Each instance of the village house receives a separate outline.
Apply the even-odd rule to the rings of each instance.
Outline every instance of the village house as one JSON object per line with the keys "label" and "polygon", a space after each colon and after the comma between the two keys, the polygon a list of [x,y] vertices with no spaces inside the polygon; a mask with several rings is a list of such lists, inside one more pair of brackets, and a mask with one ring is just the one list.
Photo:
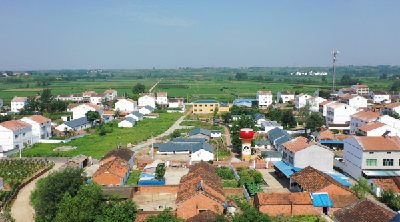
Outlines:
{"label": "village house", "polygon": [[26,123],[19,120],[13,120],[0,123],[0,158],[6,155],[7,151],[22,149],[32,145],[39,140],[38,138],[32,136],[32,126]]}
{"label": "village house", "polygon": [[295,96],[295,93],[292,91],[278,91],[277,94],[277,99],[278,103],[282,98],[282,102],[285,103],[290,102],[288,101],[293,101]]}
{"label": "village house", "polygon": [[87,117],[82,117],[80,118],[71,120],[63,123],[58,126],[57,126],[54,128],[62,132],[68,131],[78,131],[83,130],[87,128],[90,128],[92,125],[89,121]]}
{"label": "village house", "polygon": [[357,90],[352,88],[341,88],[343,89],[339,89],[338,96],[341,96],[347,94],[351,94],[349,95],[353,94],[357,94]]}
{"label": "village house", "polygon": [[356,108],[350,106],[346,104],[340,103],[332,103],[327,105],[327,110],[326,121],[327,123],[340,124],[350,123],[351,117],[349,117],[357,112]]}
{"label": "village house", "polygon": [[276,143],[280,138],[285,137],[292,139],[292,138],[289,133],[285,130],[282,129],[284,128],[276,127],[275,128],[269,131],[268,135],[268,139],[274,147],[276,144]]}
{"label": "village house", "polygon": [[124,147],[118,146],[117,148],[110,151],[100,160],[99,164],[101,165],[106,163],[110,161],[115,157],[119,158],[126,162],[130,165],[130,169],[133,167],[135,158],[135,152],[131,150]]}
{"label": "village house", "polygon": [[223,190],[221,178],[215,173],[215,166],[214,166],[203,161],[194,165],[189,168],[189,173],[183,176],[180,181],[176,202],[177,208],[177,216],[184,219],[188,219],[206,211],[212,211],[216,213],[222,213],[226,202]]}
{"label": "village house", "polygon": [[376,104],[377,103],[391,103],[390,96],[386,91],[372,91],[371,90],[370,95],[372,99],[372,102]]}
{"label": "village house", "polygon": [[27,103],[28,98],[26,97],[18,97],[16,96],[12,99],[11,104],[11,111],[14,112],[18,112],[22,109],[24,108],[24,107]]}
{"label": "village house", "polygon": [[69,93],[70,94],[63,94],[59,95],[58,99],[65,102],[66,101],[73,101],[73,94]]}
{"label": "village house", "polygon": [[307,94],[302,93],[300,94],[295,96],[295,102],[296,100],[295,106],[296,110],[300,110],[300,108],[303,108],[307,103],[307,99],[311,98],[311,96]]}
{"label": "village house", "polygon": [[400,131],[398,128],[394,128],[384,123],[380,122],[372,122],[365,125],[361,126],[357,128],[358,130],[356,133],[356,135],[363,136],[381,136],[385,134],[388,136],[400,136]]}
{"label": "village house", "polygon": [[75,103],[82,103],[84,102],[83,95],[82,93],[78,94],[73,94],[72,97],[72,101]]}
{"label": "village house", "polygon": [[129,163],[122,159],[118,157],[110,157],[108,162],[100,164],[100,167],[93,176],[92,179],[101,185],[112,186],[121,186],[125,184],[130,174],[130,170],[131,166]]}
{"label": "village house", "polygon": [[218,109],[218,113],[229,112],[229,107],[230,109],[231,105],[225,103],[221,103],[217,101],[213,100],[198,100],[193,102],[193,113],[196,114],[202,114],[213,113],[215,109]]}
{"label": "village house", "polygon": [[356,90],[356,93],[359,95],[368,95],[369,93],[369,87],[366,85],[352,85],[351,88]]}
{"label": "village house", "polygon": [[211,138],[220,138],[221,136],[221,131],[219,130],[212,130],[211,133]]}
{"label": "village house", "polygon": [[133,127],[136,123],[136,122],[133,118],[129,117],[125,117],[125,119],[120,120],[118,123],[118,127]]}
{"label": "village house", "polygon": [[254,206],[261,212],[267,214],[272,217],[275,217],[281,215],[288,216],[309,215],[313,215],[313,202],[309,193],[256,193],[254,199]]}
{"label": "village house", "polygon": [[332,103],[336,103],[336,101],[330,100],[322,102],[319,105],[319,114],[325,117],[326,117],[327,113],[327,105],[331,104]]}
{"label": "village house", "polygon": [[107,94],[107,99],[108,101],[112,101],[117,98],[118,94],[117,96],[117,92],[116,90],[112,90],[110,87],[110,89],[105,91],[104,93]]}
{"label": "village house", "polygon": [[382,111],[381,114],[384,115],[388,115],[392,113],[392,112],[396,112],[396,113],[400,114],[400,103],[396,102],[398,103],[394,103],[388,104],[384,106]]}
{"label": "village house", "polygon": [[92,165],[93,164],[92,159],[91,157],[88,157],[84,155],[81,154],[71,158],[68,158],[68,165],[74,165],[80,168],[84,168]]}
{"label": "village house", "polygon": [[103,106],[103,101],[108,101],[109,94],[107,93],[93,93],[90,98],[90,103],[100,106],[104,107]]}
{"label": "village house", "polygon": [[73,108],[72,109],[73,115],[73,119],[78,119],[84,117],[86,117],[86,113],[89,111],[95,111],[99,112],[99,113],[102,118],[103,114],[103,107],[90,103],[83,103],[85,104],[80,104],[80,105]]}
{"label": "village house", "polygon": [[34,116],[25,117],[20,120],[32,126],[32,136],[37,137],[40,139],[49,139],[50,136],[51,138],[51,120],[40,115],[32,115]]}
{"label": "village house", "polygon": [[211,131],[206,129],[204,129],[200,127],[195,129],[194,129],[190,131],[188,137],[191,138],[202,138],[206,140],[207,142],[210,139],[211,135]]}
{"label": "village house", "polygon": [[168,107],[171,108],[175,108],[182,107],[183,105],[183,101],[181,99],[173,98],[172,99],[168,99]]}
{"label": "village house", "polygon": [[394,211],[376,201],[373,201],[367,198],[364,198],[341,209],[334,212],[333,215],[335,218],[335,222],[368,222],[389,221],[391,222],[394,217],[398,215],[397,212]]}
{"label": "village house", "polygon": [[272,104],[273,102],[273,95],[271,91],[257,91],[257,95],[256,98],[258,102],[259,107],[265,108]]}
{"label": "village house", "polygon": [[269,121],[265,121],[261,123],[261,125],[260,130],[266,133],[267,133],[273,129],[278,128],[283,130],[283,126],[275,121],[271,121],[267,120]]}
{"label": "village house", "polygon": [[168,101],[167,92],[158,92],[157,95],[156,101],[158,105],[159,105],[164,108],[167,107],[168,107]]}
{"label": "village house", "polygon": [[327,101],[327,100],[321,97],[312,97],[306,100],[306,104],[310,106],[310,111],[313,112],[319,112],[319,104],[323,102]]}
{"label": "village house", "polygon": [[143,116],[144,116],[143,114],[137,111],[136,111],[134,112],[133,112],[125,116],[125,118],[129,117],[134,119],[135,121],[139,121],[143,120]]}
{"label": "village house", "polygon": [[149,106],[153,108],[156,108],[156,99],[154,93],[139,93],[140,97],[138,99],[138,106],[142,107]]}
{"label": "village house", "polygon": [[140,109],[138,110],[139,112],[140,113],[144,115],[147,115],[151,113],[155,110],[155,108],[150,106],[145,106],[143,107],[137,107]]}
{"label": "village house", "polygon": [[346,104],[352,107],[357,108],[366,108],[368,104],[368,100],[364,97],[359,95],[352,95],[346,94],[344,95],[339,97],[341,102]]}
{"label": "village house", "polygon": [[266,140],[255,140],[255,143],[254,148],[261,149],[271,149],[271,145],[270,141]]}
{"label": "village house", "polygon": [[298,168],[304,168],[310,166],[322,171],[332,171],[333,167],[333,161],[334,153],[329,148],[322,145],[304,137],[298,137],[281,145],[283,146],[282,161],[283,161],[290,166]]}
{"label": "village house", "polygon": [[372,122],[377,120],[377,119],[380,115],[380,113],[369,111],[362,111],[351,115],[350,124],[350,134],[356,134],[358,130],[357,128],[364,125]]}
{"label": "village house", "polygon": [[153,145],[155,153],[160,154],[174,155],[175,154],[191,154],[191,161],[202,161],[200,160],[206,161],[213,160],[215,153],[213,146],[205,142],[205,140],[200,138],[185,138],[185,140],[178,140],[174,139],[173,142],[163,143],[154,143]]}
{"label": "village house", "polygon": [[113,110],[118,110],[124,112],[129,112],[129,113],[133,112],[138,111],[137,101],[135,101],[131,99],[120,99],[122,100],[118,100],[115,104],[115,109]]}
{"label": "village house", "polygon": [[90,103],[90,101],[91,95],[95,93],[95,91],[85,91],[83,94],[83,98],[84,102],[89,103]]}
{"label": "village house", "polygon": [[382,191],[385,190],[385,191],[392,190],[395,194],[399,195],[400,193],[400,177],[398,176],[394,176],[396,177],[384,178],[379,178],[369,179],[368,181],[369,183],[372,187],[374,193],[377,197],[381,197]]}
{"label": "village house", "polygon": [[344,171],[357,180],[360,176],[364,176],[368,178],[376,176],[385,177],[392,175],[395,176],[396,174],[385,172],[395,171],[399,172],[400,168],[399,162],[400,156],[400,140],[396,135],[395,137],[385,136],[369,137],[371,136],[353,136],[355,137],[350,137],[344,140],[344,151],[343,155],[344,165]]}
{"label": "village house", "polygon": [[265,116],[259,113],[256,113],[254,116],[253,120],[254,120],[256,126],[260,127],[263,122],[268,121],[269,121]]}
{"label": "village house", "polygon": [[233,105],[236,105],[242,107],[247,107],[258,106],[258,100],[256,99],[236,99],[233,101]]}

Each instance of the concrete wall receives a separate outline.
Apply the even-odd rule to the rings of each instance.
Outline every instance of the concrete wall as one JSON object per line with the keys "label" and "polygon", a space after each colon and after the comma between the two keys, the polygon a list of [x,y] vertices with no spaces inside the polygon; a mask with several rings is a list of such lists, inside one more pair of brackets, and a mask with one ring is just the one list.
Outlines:
{"label": "concrete wall", "polygon": [[359,144],[357,142],[353,137],[351,137],[345,140],[344,141],[344,150],[343,157],[345,162],[344,167],[344,171],[351,176],[356,179],[358,179],[361,175],[361,171],[363,167],[362,165],[363,157],[363,151]]}
{"label": "concrete wall", "polygon": [[[288,154],[288,160],[290,156],[293,157],[293,165],[294,167],[303,168],[310,166],[321,171],[332,171],[333,167],[333,160],[334,154],[331,150],[321,147],[317,145],[312,145],[308,147],[298,151],[294,153],[291,153],[287,150],[283,151]],[[284,161],[287,162],[289,161]]]}
{"label": "concrete wall", "polygon": [[201,149],[191,154],[191,161],[202,161],[200,160],[206,161],[213,160],[214,158],[214,153],[209,152],[203,149]]}
{"label": "concrete wall", "polygon": [[86,131],[85,133],[79,134],[74,136],[67,139],[62,140],[48,139],[39,139],[39,142],[42,143],[59,143],[63,142],[66,143],[72,140],[73,139],[74,139],[86,136],[87,135]]}

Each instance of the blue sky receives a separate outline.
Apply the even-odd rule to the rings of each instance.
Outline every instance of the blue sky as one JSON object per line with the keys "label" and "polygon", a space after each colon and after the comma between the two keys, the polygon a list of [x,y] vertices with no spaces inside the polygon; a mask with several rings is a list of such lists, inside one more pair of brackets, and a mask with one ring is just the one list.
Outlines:
{"label": "blue sky", "polygon": [[71,0],[65,1],[43,0],[0,0],[0,70],[67,69],[91,69],[95,68],[110,69],[131,69],[197,67],[237,67],[260,66],[276,67],[289,66],[330,66],[332,62],[331,50],[339,50],[338,65],[400,65],[400,12],[400,0],[373,1],[367,0],[346,0],[324,1],[319,0],[239,1],[230,0],[222,1],[173,1]]}

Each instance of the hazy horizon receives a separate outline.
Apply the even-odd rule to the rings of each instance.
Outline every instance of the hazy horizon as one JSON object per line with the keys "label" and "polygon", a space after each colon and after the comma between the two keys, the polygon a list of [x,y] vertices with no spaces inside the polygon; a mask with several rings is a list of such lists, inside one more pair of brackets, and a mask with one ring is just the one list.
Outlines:
{"label": "hazy horizon", "polygon": [[400,1],[393,0],[383,1],[361,0],[319,1],[315,0],[301,1],[288,0],[278,1],[204,1],[198,2],[176,1],[127,1],[89,0],[85,1],[16,0],[0,2],[0,23],[3,33],[0,37],[0,70],[20,71],[25,70],[99,69],[175,69],[182,67],[296,67],[330,67],[333,61],[329,51],[337,50],[341,52],[338,56],[338,66],[353,66],[400,65],[400,46],[399,42],[400,28],[397,24],[400,19]]}

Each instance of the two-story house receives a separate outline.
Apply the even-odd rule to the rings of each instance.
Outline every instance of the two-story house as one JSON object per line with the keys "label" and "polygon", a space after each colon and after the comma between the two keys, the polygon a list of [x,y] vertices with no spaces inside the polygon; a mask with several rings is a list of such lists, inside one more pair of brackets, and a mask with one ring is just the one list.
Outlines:
{"label": "two-story house", "polygon": [[321,97],[312,97],[306,100],[306,104],[310,106],[310,111],[313,112],[319,112],[319,104],[325,101],[327,101],[327,100]]}
{"label": "two-story house", "polygon": [[108,100],[109,101],[113,101],[117,96],[117,92],[116,90],[112,90],[110,87],[110,89],[105,91],[104,93],[107,94]]}
{"label": "two-story house", "polygon": [[109,96],[108,95],[110,94],[106,93],[93,93],[90,98],[90,103],[100,106],[103,106],[102,102],[104,101],[108,101]]}
{"label": "two-story house", "polygon": [[168,103],[167,92],[158,92],[157,95],[156,101],[158,105],[160,105],[162,107],[168,107]]}
{"label": "two-story house", "polygon": [[26,97],[18,97],[16,96],[12,99],[11,104],[11,111],[14,112],[19,112],[19,110],[23,109],[23,107],[27,104],[28,98]]}
{"label": "two-story house", "polygon": [[361,111],[352,115],[351,114],[350,125],[350,134],[356,134],[358,130],[357,128],[364,125],[377,120],[377,119],[380,115],[380,113],[378,113],[370,111]]}
{"label": "two-story house", "polygon": [[257,92],[257,96],[256,98],[258,102],[260,108],[261,107],[267,107],[273,103],[273,95],[271,91],[259,91]]}
{"label": "two-story house", "polygon": [[396,128],[395,128],[384,123],[378,122],[373,122],[366,124],[357,128],[358,130],[356,133],[357,135],[362,136],[380,136],[384,135],[389,136],[400,136],[400,129]]}
{"label": "two-story house", "polygon": [[365,97],[358,95],[351,95],[347,94],[340,97],[340,101],[343,103],[345,103],[352,107],[357,108],[366,108],[367,106],[368,101]]}
{"label": "two-story house", "polygon": [[353,89],[355,89],[357,94],[360,95],[368,95],[369,93],[369,87],[366,85],[354,85],[350,87]]}
{"label": "two-story house", "polygon": [[82,104],[73,108],[72,109],[73,115],[73,119],[78,119],[84,117],[86,117],[86,113],[89,111],[95,111],[99,112],[99,113],[102,118],[103,114],[103,107],[93,104],[89,103],[85,103],[83,104]]}
{"label": "two-story house", "polygon": [[70,94],[63,94],[59,95],[58,99],[65,102],[66,101],[73,101],[73,94],[69,93]]}
{"label": "two-story house", "polygon": [[281,145],[283,146],[282,154],[282,160],[291,167],[302,168],[309,166],[322,171],[332,171],[333,167],[333,159],[334,155],[333,151],[326,147],[318,143],[304,137],[298,137]]}
{"label": "two-story house", "polygon": [[141,107],[149,106],[155,108],[156,106],[156,99],[154,95],[154,93],[139,93],[140,97],[138,99],[138,106]]}
{"label": "two-story house", "polygon": [[279,91],[277,94],[277,101],[279,102],[281,99],[283,103],[286,103],[292,100],[294,100],[295,94],[293,91]]}
{"label": "two-story house", "polygon": [[378,175],[382,177],[391,176],[386,171],[400,171],[400,139],[396,136],[392,137],[388,136],[379,136],[375,137],[365,136],[353,136],[355,137],[350,137],[344,140],[344,151],[343,155],[344,157],[344,171],[351,176],[356,179],[363,175],[367,176],[370,175]]}
{"label": "two-story house", "polygon": [[311,96],[307,94],[302,93],[300,94],[295,97],[296,102],[295,106],[296,110],[300,110],[298,109],[305,107],[307,103],[307,99],[311,98]]}
{"label": "two-story house", "polygon": [[350,123],[350,116],[356,113],[357,112],[356,108],[355,108],[343,103],[332,103],[327,105],[327,109],[326,120],[327,123],[340,124]]}
{"label": "two-story house", "polygon": [[357,94],[357,93],[356,89],[350,88],[341,88],[343,89],[339,89],[338,94],[338,96],[341,96],[347,94],[353,95],[351,94]]}
{"label": "two-story house", "polygon": [[9,154],[14,153],[13,151],[14,149],[16,153],[20,148],[22,149],[33,144],[34,143],[32,135],[32,126],[26,123],[19,120],[13,120],[0,123],[0,157],[6,156]]}
{"label": "two-story house", "polygon": [[96,92],[94,91],[85,91],[83,94],[83,99],[85,103],[90,103],[91,101],[90,99],[92,94]]}
{"label": "two-story house", "polygon": [[40,139],[49,139],[50,136],[51,138],[51,120],[47,118],[40,115],[32,115],[34,116],[25,117],[20,120],[32,126],[32,136],[38,137]]}
{"label": "two-story house", "polygon": [[336,101],[330,100],[322,102],[319,105],[319,114],[325,117],[327,114],[327,105],[331,104],[332,103],[336,103]]}
{"label": "two-story house", "polygon": [[80,118],[65,122],[54,128],[62,132],[69,131],[78,131],[83,130],[92,126],[87,117],[82,117]]}
{"label": "two-story house", "polygon": [[382,112],[381,114],[384,115],[388,115],[392,113],[392,112],[396,112],[396,113],[400,114],[400,103],[390,103],[392,104],[388,104],[383,107]]}
{"label": "two-story house", "polygon": [[125,112],[132,113],[130,112],[138,111],[137,101],[131,100],[133,99],[120,99],[122,100],[117,100],[119,101],[115,103],[115,110],[119,110]]}
{"label": "two-story house", "polygon": [[386,91],[371,91],[370,94],[373,103],[391,103],[390,96]]}
{"label": "two-story house", "polygon": [[81,93],[79,94],[73,94],[72,99],[73,102],[76,103],[83,103],[84,99],[83,101],[83,94]]}

